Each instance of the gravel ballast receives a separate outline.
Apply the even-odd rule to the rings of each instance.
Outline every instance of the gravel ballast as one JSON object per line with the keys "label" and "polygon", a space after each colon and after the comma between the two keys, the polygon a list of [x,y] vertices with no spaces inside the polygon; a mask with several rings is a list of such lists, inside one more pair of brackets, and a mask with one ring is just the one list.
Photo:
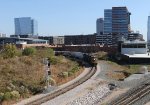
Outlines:
{"label": "gravel ballast", "polygon": [[109,93],[110,91],[108,87],[108,85],[103,85],[99,86],[93,90],[89,92],[85,95],[76,99],[66,105],[90,105],[97,104],[97,103],[102,101],[103,97]]}

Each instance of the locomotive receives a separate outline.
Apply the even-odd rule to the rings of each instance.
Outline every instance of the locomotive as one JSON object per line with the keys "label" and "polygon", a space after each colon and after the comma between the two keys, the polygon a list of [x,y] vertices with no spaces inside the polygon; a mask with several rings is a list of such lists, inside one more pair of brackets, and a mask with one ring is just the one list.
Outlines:
{"label": "locomotive", "polygon": [[83,59],[86,63],[87,62],[92,66],[96,66],[97,64],[97,59],[95,55],[93,54],[85,54],[87,53],[83,54]]}

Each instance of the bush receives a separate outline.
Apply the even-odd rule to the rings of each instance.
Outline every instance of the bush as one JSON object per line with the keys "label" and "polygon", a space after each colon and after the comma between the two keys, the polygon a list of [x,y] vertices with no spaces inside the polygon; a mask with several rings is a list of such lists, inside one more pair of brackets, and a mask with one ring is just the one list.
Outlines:
{"label": "bush", "polygon": [[50,78],[49,81],[52,86],[55,85],[56,85],[56,81],[52,78]]}
{"label": "bush", "polygon": [[55,65],[56,64],[60,61],[60,60],[53,56],[48,58],[51,64]]}
{"label": "bush", "polygon": [[18,54],[18,52],[16,46],[11,44],[7,44],[4,48],[3,55],[4,58],[12,58]]}
{"label": "bush", "polygon": [[12,98],[17,99],[21,96],[20,95],[18,91],[13,91],[11,92]]}
{"label": "bush", "polygon": [[64,78],[68,77],[68,72],[64,72],[62,73]]}
{"label": "bush", "polygon": [[68,72],[60,72],[62,73],[58,74],[58,76],[64,78],[68,77]]}
{"label": "bush", "polygon": [[8,100],[12,99],[12,96],[10,92],[6,92],[3,97],[5,99],[3,100]]}
{"label": "bush", "polygon": [[76,65],[72,68],[71,72],[74,73],[78,71],[79,71],[79,69],[78,65]]}
{"label": "bush", "polygon": [[36,50],[35,48],[31,47],[29,48],[25,48],[22,53],[22,54],[27,56],[35,54]]}
{"label": "bush", "polygon": [[68,76],[72,76],[73,74],[73,72],[69,71],[68,74]]}
{"label": "bush", "polygon": [[0,93],[0,103],[1,101],[2,99],[3,101],[4,94],[5,93]]}
{"label": "bush", "polygon": [[48,49],[47,50],[48,56],[54,56],[54,50],[50,48]]}

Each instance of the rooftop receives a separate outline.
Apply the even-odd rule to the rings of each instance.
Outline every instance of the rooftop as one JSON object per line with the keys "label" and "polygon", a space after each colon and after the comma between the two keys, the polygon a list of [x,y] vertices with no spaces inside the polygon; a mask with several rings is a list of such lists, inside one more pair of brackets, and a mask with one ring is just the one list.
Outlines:
{"label": "rooftop", "polygon": [[132,54],[134,55],[128,54],[124,54],[124,55],[129,57],[130,58],[150,58],[150,53],[145,53],[147,54]]}
{"label": "rooftop", "polygon": [[144,41],[135,40],[133,41],[124,41],[123,45],[124,44],[146,44],[148,42]]}

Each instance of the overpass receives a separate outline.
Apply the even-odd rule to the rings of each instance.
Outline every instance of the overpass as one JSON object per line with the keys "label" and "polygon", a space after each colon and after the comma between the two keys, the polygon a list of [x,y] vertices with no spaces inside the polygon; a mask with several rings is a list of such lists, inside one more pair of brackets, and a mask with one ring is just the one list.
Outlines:
{"label": "overpass", "polygon": [[94,53],[100,51],[104,51],[109,53],[113,53],[112,54],[117,52],[118,51],[117,47],[113,47],[105,46],[102,47],[97,45],[86,46],[82,46],[78,45],[79,46],[66,46],[58,47],[54,47],[52,48],[56,51],[68,51],[77,52],[90,53]]}

